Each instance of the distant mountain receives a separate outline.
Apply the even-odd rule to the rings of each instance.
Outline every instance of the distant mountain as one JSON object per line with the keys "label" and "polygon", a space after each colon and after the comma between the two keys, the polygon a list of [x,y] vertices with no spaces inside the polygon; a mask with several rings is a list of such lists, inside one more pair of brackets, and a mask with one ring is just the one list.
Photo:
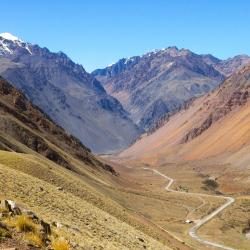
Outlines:
{"label": "distant mountain", "polygon": [[121,59],[116,63],[104,69],[98,69],[91,73],[103,84],[108,93],[116,98],[122,103],[124,108],[131,114],[131,117],[135,123],[146,130],[150,129],[167,115],[181,108],[186,102],[194,97],[198,97],[212,90],[230,74],[250,60],[249,56],[240,56],[223,61],[210,55],[198,55],[186,49],[179,49],[175,47],[170,47],[165,49],[153,51],[142,56],[137,56],[126,59]]}
{"label": "distant mountain", "polygon": [[194,127],[187,132],[183,139],[183,143],[189,141],[199,136],[215,123],[236,109],[245,105],[249,101],[250,97],[250,92],[249,94],[250,86],[250,64],[247,64],[242,68],[227,79],[223,83],[214,93],[210,93],[207,97],[203,104],[203,116],[201,120],[195,123]]}
{"label": "distant mountain", "polygon": [[22,93],[12,86],[4,79],[0,76],[0,139],[0,150],[22,153],[28,153],[35,152],[68,169],[80,173],[80,171],[69,157],[70,155],[84,163],[85,165],[95,169],[102,169],[107,170],[114,174],[116,173],[111,167],[101,162],[91,153],[89,149],[82,144],[78,139],[73,136],[66,133],[64,129],[55,124],[52,120],[37,107],[32,104]]}
{"label": "distant mountain", "polygon": [[242,167],[240,171],[247,170],[249,165],[250,129],[249,131],[250,115],[250,64],[247,64],[233,74],[229,77],[215,89],[209,93],[193,101],[184,109],[170,117],[161,127],[150,135],[146,135],[121,154],[125,157],[147,157],[151,159],[154,157],[162,161],[165,156],[172,160],[189,160],[206,159],[209,157],[219,156],[221,161],[225,163],[231,162],[235,168],[236,165]]}
{"label": "distant mountain", "polygon": [[213,55],[203,55],[203,57],[205,60],[205,62],[212,66],[227,77],[231,75],[236,71],[246,64],[250,63],[250,57],[247,55],[239,55],[225,60],[221,60],[212,56]]}
{"label": "distant mountain", "polygon": [[120,103],[114,98],[108,95],[100,83],[92,76],[86,72],[82,66],[74,63],[68,56],[61,52],[57,53],[52,53],[46,48],[42,48],[37,45],[27,43],[12,35],[7,33],[0,34],[0,74],[4,77],[19,89],[23,91],[26,96],[46,113],[57,123],[69,132],[78,138],[88,147],[96,153],[109,153],[120,150],[128,146],[136,139],[140,132],[139,130],[130,119]]}

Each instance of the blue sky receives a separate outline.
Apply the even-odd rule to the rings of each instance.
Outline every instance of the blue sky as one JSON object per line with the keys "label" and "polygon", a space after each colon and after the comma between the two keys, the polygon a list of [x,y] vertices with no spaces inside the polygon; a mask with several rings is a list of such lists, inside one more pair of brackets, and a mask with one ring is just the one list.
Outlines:
{"label": "blue sky", "polygon": [[69,55],[73,60],[83,65],[87,71],[102,67],[114,62],[123,57],[139,55],[157,48],[163,48],[174,45],[180,48],[187,48],[198,53],[210,53],[220,58],[225,58],[240,54],[250,54],[250,1],[245,0],[119,0],[23,0],[1,1],[0,32],[9,32],[27,41],[48,47],[51,51],[62,51]]}

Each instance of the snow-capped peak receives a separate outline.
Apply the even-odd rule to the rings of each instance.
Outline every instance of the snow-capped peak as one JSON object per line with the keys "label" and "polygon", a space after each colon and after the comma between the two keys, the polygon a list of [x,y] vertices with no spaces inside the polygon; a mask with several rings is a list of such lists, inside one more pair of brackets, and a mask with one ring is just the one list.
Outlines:
{"label": "snow-capped peak", "polygon": [[22,42],[22,40],[15,36],[10,33],[6,32],[2,33],[1,32],[0,37],[1,37],[7,40],[15,41],[19,41]]}
{"label": "snow-capped peak", "polygon": [[0,55],[6,55],[15,54],[17,51],[21,49],[21,50],[25,49],[29,54],[32,54],[32,45],[23,41],[17,37],[7,32],[0,34]]}

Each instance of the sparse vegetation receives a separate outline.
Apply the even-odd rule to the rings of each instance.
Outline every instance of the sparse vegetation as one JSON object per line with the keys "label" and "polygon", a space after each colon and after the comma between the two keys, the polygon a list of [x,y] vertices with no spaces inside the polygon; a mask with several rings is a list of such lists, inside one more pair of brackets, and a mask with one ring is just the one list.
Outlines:
{"label": "sparse vegetation", "polygon": [[180,185],[179,186],[179,191],[184,192],[188,192],[189,191],[188,187]]}
{"label": "sparse vegetation", "polygon": [[68,241],[67,241],[64,239],[55,239],[52,243],[52,249],[55,250],[69,250],[70,248]]}
{"label": "sparse vegetation", "polygon": [[205,190],[209,189],[207,190],[214,190],[218,188],[219,186],[217,182],[215,181],[217,180],[210,179],[206,179],[202,182],[205,186],[204,187]]}
{"label": "sparse vegetation", "polygon": [[25,240],[30,244],[37,247],[42,247],[43,245],[43,241],[41,235],[40,235],[37,233],[29,232],[31,233],[27,233],[24,237]]}
{"label": "sparse vegetation", "polygon": [[36,232],[36,227],[37,227],[35,223],[30,219],[26,216],[24,215],[20,215],[16,220],[16,229],[20,232]]}
{"label": "sparse vegetation", "polygon": [[242,234],[243,232],[244,234],[248,232],[249,230],[250,232],[250,219],[248,219],[247,224],[247,226],[242,230]]}
{"label": "sparse vegetation", "polygon": [[0,228],[0,243],[1,241],[2,240],[6,238],[11,238],[11,235],[9,231],[3,228]]}

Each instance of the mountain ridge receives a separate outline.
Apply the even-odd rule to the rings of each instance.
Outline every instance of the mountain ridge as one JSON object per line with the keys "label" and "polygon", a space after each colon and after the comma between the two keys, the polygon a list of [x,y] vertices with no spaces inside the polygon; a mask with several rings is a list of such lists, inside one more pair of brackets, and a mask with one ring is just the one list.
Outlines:
{"label": "mountain ridge", "polygon": [[195,97],[205,94],[214,88],[235,70],[250,61],[249,56],[240,56],[224,61],[217,58],[211,55],[198,55],[187,49],[179,49],[175,46],[164,49],[155,50],[144,55],[121,59],[116,63],[103,69],[98,69],[92,72],[92,73],[103,85],[108,93],[118,99],[123,105],[126,110],[131,113],[131,117],[135,123],[146,130],[151,130],[161,120],[167,115],[181,108],[186,102]]}
{"label": "mountain ridge", "polygon": [[107,92],[117,98],[123,105],[123,106],[131,115],[132,120],[139,126],[146,130],[151,130],[161,120],[168,114],[174,112],[179,109],[190,99],[205,94],[217,86],[228,76],[228,72],[232,72],[240,67],[250,60],[250,58],[246,56],[237,57],[225,62],[210,55],[198,55],[187,49],[179,49],[175,46],[164,49],[157,50],[144,54],[145,55],[121,59],[116,63],[103,69],[98,69],[92,72],[92,73],[103,85]]}
{"label": "mountain ridge", "polygon": [[123,149],[129,145],[136,139],[140,132],[139,128],[131,121],[127,113],[116,99],[108,95],[100,83],[92,76],[86,72],[82,66],[73,62],[67,55],[62,52],[55,53],[51,52],[46,48],[41,48],[37,45],[34,45],[16,40],[7,40],[0,36],[0,74],[4,77],[19,89],[23,91],[30,100],[45,112],[57,123],[79,139],[96,153],[109,153]]}
{"label": "mountain ridge", "polygon": [[[179,156],[179,160],[201,159],[227,153],[236,154],[237,150],[241,150],[241,147],[246,147],[250,143],[247,128],[245,124],[248,119],[249,108],[250,64],[247,64],[241,68],[229,77],[215,89],[204,96],[196,99],[189,103],[186,108],[182,109],[171,116],[166,120],[162,122],[161,126],[150,134],[146,135],[129,148],[121,153],[121,157],[144,157],[158,157],[162,158],[170,156],[174,153]],[[224,144],[223,148],[220,145],[222,140]],[[235,134],[229,135],[233,130]],[[242,134],[245,133],[244,139]],[[233,158],[231,155],[228,159]],[[157,151],[157,156],[154,156]],[[227,158],[223,160],[227,161]],[[237,164],[243,164],[238,162]]]}

